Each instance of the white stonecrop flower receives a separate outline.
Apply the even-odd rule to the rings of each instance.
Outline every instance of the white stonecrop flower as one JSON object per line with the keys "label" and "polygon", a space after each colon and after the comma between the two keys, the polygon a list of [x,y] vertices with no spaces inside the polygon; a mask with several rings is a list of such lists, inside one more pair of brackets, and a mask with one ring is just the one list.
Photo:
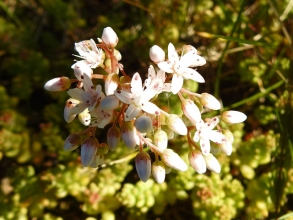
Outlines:
{"label": "white stonecrop flower", "polygon": [[200,145],[202,153],[205,156],[209,155],[211,147],[210,145],[210,141],[214,142],[218,144],[223,143],[227,141],[225,136],[217,130],[213,130],[219,122],[219,118],[218,117],[214,117],[214,118],[209,119],[205,122],[202,121],[202,120],[198,123],[196,123],[196,128],[197,130],[194,135],[193,140],[196,142],[200,142]]}
{"label": "white stonecrop flower", "polygon": [[81,106],[82,111],[86,109],[87,107],[90,112],[95,108],[95,107],[98,101],[99,100],[104,98],[105,96],[103,92],[102,93],[102,89],[101,85],[97,85],[95,90],[92,82],[90,78],[86,75],[84,75],[83,78],[83,86],[84,90],[80,89],[81,88],[76,88],[68,90],[68,93],[72,98],[80,101],[79,106]]}
{"label": "white stonecrop flower", "polygon": [[221,114],[221,120],[225,122],[226,123],[231,124],[240,123],[246,120],[247,118],[247,116],[243,113],[238,111],[228,110],[230,111],[226,111]]}
{"label": "white stonecrop flower", "polygon": [[159,46],[155,45],[151,47],[149,53],[150,59],[155,63],[163,62],[165,58],[165,53]]}
{"label": "white stonecrop flower", "polygon": [[113,95],[115,90],[117,89],[119,82],[119,77],[116,73],[112,73],[108,75],[105,81],[105,92],[107,96],[112,95]]}
{"label": "white stonecrop flower", "polygon": [[112,48],[113,48],[117,45],[119,40],[116,33],[115,32],[111,27],[108,27],[104,28],[102,35],[102,37],[101,37],[103,42],[108,46]]}
{"label": "white stonecrop flower", "polygon": [[[76,55],[76,56],[81,58],[85,60],[83,62],[91,68],[95,68],[99,66],[103,66],[104,58],[104,51],[99,48],[97,48],[96,44],[92,38],[90,41],[84,41],[77,43],[75,43],[75,47],[76,51],[81,55],[79,56]],[[82,65],[80,67],[80,68],[84,68],[86,67],[82,66],[84,64],[79,63],[78,65]],[[73,65],[72,68],[75,69],[75,66],[77,63]],[[87,74],[89,70],[82,69],[84,70],[82,71],[86,71]]]}
{"label": "white stonecrop flower", "polygon": [[173,73],[171,86],[172,92],[173,94],[177,94],[180,90],[182,87],[184,79],[190,79],[200,83],[204,83],[205,81],[203,77],[195,70],[188,67],[195,66],[200,66],[205,64],[206,63],[205,59],[196,54],[196,51],[192,50],[183,55],[180,59],[174,46],[172,43],[169,43],[168,48],[168,61],[166,61],[158,63],[158,67],[162,70],[168,73]]}
{"label": "white stonecrop flower", "polygon": [[171,83],[165,83],[166,76],[164,71],[160,70],[157,71],[157,75],[153,66],[151,64],[148,70],[148,77],[145,81],[144,85],[145,85],[148,91],[153,90],[151,91],[155,93],[156,94],[154,95],[159,94],[162,92],[171,92]]}
{"label": "white stonecrop flower", "polygon": [[126,122],[131,120],[139,115],[141,111],[143,111],[153,115],[158,114],[160,113],[160,109],[154,104],[149,101],[149,100],[155,96],[154,92],[149,90],[143,90],[141,76],[137,73],[135,73],[132,78],[131,85],[131,93],[122,90],[118,90],[114,92],[115,96],[119,99],[124,103],[129,104],[129,106],[126,111],[125,114],[125,118]]}

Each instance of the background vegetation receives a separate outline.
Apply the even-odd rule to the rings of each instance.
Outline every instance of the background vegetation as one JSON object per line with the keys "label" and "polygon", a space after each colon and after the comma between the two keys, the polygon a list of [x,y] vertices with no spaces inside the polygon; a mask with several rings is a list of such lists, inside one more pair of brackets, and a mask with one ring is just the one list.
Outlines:
{"label": "background vegetation", "polygon": [[[1,182],[0,199],[0,220],[16,219],[71,220],[118,219],[224,219],[273,219],[293,211],[293,145],[292,81],[293,75],[292,59],[293,13],[293,0],[257,0],[253,1],[243,0],[189,0],[185,1],[175,0],[110,0],[106,1],[90,0],[1,0],[0,5],[0,175]],[[151,178],[146,184],[140,181],[134,169],[133,154],[124,146],[120,146],[117,151],[108,154],[105,165],[98,170],[83,168],[79,160],[79,151],[65,152],[63,148],[64,140],[70,132],[79,131],[83,127],[76,121],[68,125],[63,118],[63,109],[68,94],[46,92],[43,88],[44,83],[52,78],[60,76],[74,77],[71,67],[73,63],[74,43],[82,40],[101,37],[102,29],[109,26],[115,30],[120,40],[118,46],[126,72],[130,75],[137,71],[145,77],[150,62],[148,54],[150,46],[156,44],[166,49],[170,41],[178,48],[185,44],[192,44],[208,62],[199,71],[207,81],[199,86],[197,91],[212,93],[221,100],[225,108],[243,111],[249,117],[245,123],[230,127],[235,137],[233,153],[230,157],[218,155],[222,168],[221,174],[208,173],[200,175],[190,168],[185,172],[170,172],[165,183],[158,185]],[[174,139],[169,146],[185,158],[188,150],[180,139]],[[171,97],[160,97],[167,107],[179,105]],[[102,129],[99,138],[104,139]]]}

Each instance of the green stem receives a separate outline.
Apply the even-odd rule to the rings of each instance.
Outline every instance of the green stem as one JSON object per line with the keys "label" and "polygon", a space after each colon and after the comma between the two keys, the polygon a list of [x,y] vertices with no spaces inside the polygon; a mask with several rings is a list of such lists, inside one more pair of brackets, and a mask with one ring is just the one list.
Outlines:
{"label": "green stem", "polygon": [[227,109],[235,108],[244,104],[248,104],[247,103],[260,98],[264,96],[273,90],[281,86],[284,82],[285,81],[281,80],[265,90],[264,92],[260,92],[256,94],[245,99],[231,105],[231,106],[223,108],[225,109],[223,110],[229,110]]}

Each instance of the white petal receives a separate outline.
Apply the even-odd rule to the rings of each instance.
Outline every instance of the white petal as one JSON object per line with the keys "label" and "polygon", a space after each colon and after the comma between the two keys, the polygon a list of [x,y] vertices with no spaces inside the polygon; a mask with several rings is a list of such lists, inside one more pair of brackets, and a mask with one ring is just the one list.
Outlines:
{"label": "white petal", "polygon": [[168,58],[170,62],[174,64],[175,63],[179,62],[179,57],[175,48],[173,44],[171,43],[169,43],[168,46]]}
{"label": "white petal", "polygon": [[227,141],[226,137],[221,133],[215,130],[213,130],[209,132],[209,139],[212,141],[216,143],[223,143]]}
{"label": "white petal", "polygon": [[84,86],[83,86],[85,91],[88,92],[94,93],[94,87],[91,79],[88,75],[84,74],[83,79]]}
{"label": "white petal", "polygon": [[131,85],[131,93],[134,94],[141,93],[143,90],[142,85],[142,81],[140,76],[139,73],[135,73],[132,78]]}
{"label": "white petal", "polygon": [[133,95],[130,93],[122,90],[118,90],[114,92],[115,96],[121,101],[124,103],[129,104],[131,104],[133,101]]}
{"label": "white petal", "polygon": [[138,107],[132,104],[130,104],[125,113],[125,120],[128,121],[132,120],[134,118],[141,112],[141,108]]}
{"label": "white petal", "polygon": [[203,77],[198,72],[193,69],[189,68],[186,68],[184,72],[183,77],[186,79],[190,79],[200,83],[204,83],[205,81]]}
{"label": "white petal", "polygon": [[192,59],[192,64],[189,66],[192,67],[202,66],[206,64],[206,60],[202,57],[198,55],[196,55],[192,57],[193,61]]}
{"label": "white petal", "polygon": [[174,72],[173,67],[173,65],[169,62],[164,61],[166,62],[161,62],[157,64],[160,69],[168,73],[172,73]]}
{"label": "white petal", "polygon": [[156,115],[160,114],[160,110],[159,107],[154,104],[150,102],[147,102],[143,103],[143,104],[141,108],[142,110],[150,114],[155,115],[156,113]]}
{"label": "white petal", "polygon": [[200,140],[200,144],[201,150],[203,155],[207,156],[210,152],[210,143],[209,139],[205,138],[201,138]]}
{"label": "white petal", "polygon": [[220,173],[221,169],[221,167],[217,159],[211,154],[207,155],[209,156],[205,156],[205,158],[206,164],[208,169],[216,173]]}
{"label": "white petal", "polygon": [[171,85],[171,89],[173,94],[177,94],[180,90],[182,88],[184,79],[182,78],[183,77],[176,74],[173,74]]}
{"label": "white petal", "polygon": [[79,100],[81,101],[82,99],[82,95],[84,91],[80,89],[76,88],[72,89],[69,89],[67,92],[69,95],[70,96],[74,99]]}
{"label": "white petal", "polygon": [[195,58],[194,57],[199,55],[195,54],[198,52],[194,51],[190,51],[188,52],[181,57],[180,62],[181,67],[186,68],[188,67],[193,63]]}

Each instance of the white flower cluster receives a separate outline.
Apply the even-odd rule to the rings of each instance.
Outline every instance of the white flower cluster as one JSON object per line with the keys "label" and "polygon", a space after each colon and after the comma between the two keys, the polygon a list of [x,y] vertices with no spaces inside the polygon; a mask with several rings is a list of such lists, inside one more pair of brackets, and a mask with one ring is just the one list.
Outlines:
{"label": "white flower cluster", "polygon": [[[220,128],[220,121],[228,124],[246,121],[246,115],[237,111],[225,111],[220,115],[209,118],[202,119],[202,113],[204,109],[217,110],[221,108],[220,102],[214,97],[207,93],[197,94],[182,87],[184,80],[192,80],[204,84],[204,79],[194,68],[204,65],[207,61],[197,54],[197,50],[189,45],[182,48],[179,55],[172,43],[168,44],[168,59],[165,59],[165,52],[157,45],[151,47],[149,55],[151,59],[158,67],[149,66],[147,79],[143,82],[139,73],[135,73],[132,78],[127,76],[120,61],[122,56],[115,48],[118,42],[118,38],[112,27],[108,27],[103,30],[101,40],[99,37],[97,45],[93,39],[76,43],[75,48],[81,59],[72,65],[76,79],[71,79],[64,77],[55,78],[47,82],[44,87],[50,91],[61,91],[66,90],[70,97],[65,105],[64,112],[65,121],[69,123],[77,116],[81,123],[87,127],[84,131],[72,133],[67,138],[64,145],[65,150],[74,150],[81,145],[81,161],[83,165],[95,168],[104,163],[104,155],[108,153],[108,149],[114,151],[119,144],[121,139],[128,148],[138,151],[135,161],[137,173],[142,181],[147,181],[151,174],[158,183],[163,183],[166,174],[173,168],[184,172],[188,167],[176,152],[168,148],[168,139],[172,138],[172,134],[186,135],[190,149],[188,157],[191,165],[198,173],[205,173],[207,169],[219,173],[221,169],[220,164],[211,152],[211,141],[220,150],[228,156],[232,153],[233,134],[228,130]],[[177,95],[181,101],[182,112],[190,122],[185,123],[178,115],[165,112],[155,104],[157,95],[165,92]],[[107,132],[107,143],[100,143],[94,134],[97,128],[103,129],[108,124],[112,125]],[[149,154],[142,149],[146,146],[155,154],[155,161],[151,161]],[[108,75],[95,74],[92,70],[98,67],[103,68]],[[103,83],[95,85],[92,81],[96,79]],[[76,88],[72,88],[72,83],[76,84]]]}

